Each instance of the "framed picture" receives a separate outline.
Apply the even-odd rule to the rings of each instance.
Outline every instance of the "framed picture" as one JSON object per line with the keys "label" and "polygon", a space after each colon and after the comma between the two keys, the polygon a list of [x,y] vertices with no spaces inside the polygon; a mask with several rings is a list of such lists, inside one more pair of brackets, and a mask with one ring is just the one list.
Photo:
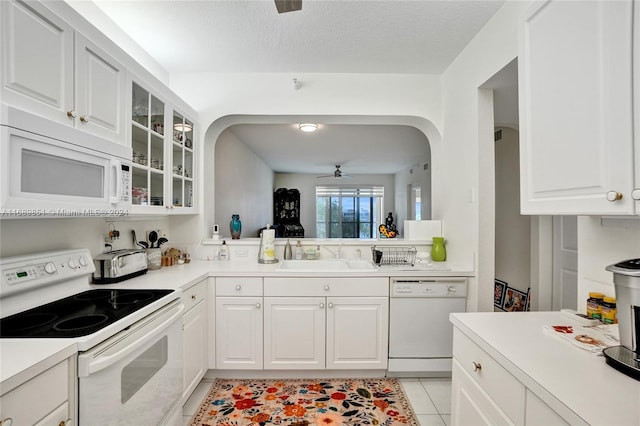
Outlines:
{"label": "framed picture", "polygon": [[528,294],[521,291],[513,288],[507,287],[504,298],[502,309],[509,312],[526,311],[528,304]]}
{"label": "framed picture", "polygon": [[507,287],[508,287],[506,282],[496,279],[495,278],[494,291],[494,306],[500,309],[502,309],[503,304]]}

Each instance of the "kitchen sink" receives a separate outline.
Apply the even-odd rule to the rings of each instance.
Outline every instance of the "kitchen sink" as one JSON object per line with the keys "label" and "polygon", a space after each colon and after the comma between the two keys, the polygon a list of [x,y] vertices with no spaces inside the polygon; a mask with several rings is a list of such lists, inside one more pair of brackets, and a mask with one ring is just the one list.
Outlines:
{"label": "kitchen sink", "polygon": [[278,271],[305,271],[322,272],[345,271],[374,271],[378,269],[371,261],[363,260],[334,259],[330,260],[323,259],[321,260],[284,260],[278,267]]}

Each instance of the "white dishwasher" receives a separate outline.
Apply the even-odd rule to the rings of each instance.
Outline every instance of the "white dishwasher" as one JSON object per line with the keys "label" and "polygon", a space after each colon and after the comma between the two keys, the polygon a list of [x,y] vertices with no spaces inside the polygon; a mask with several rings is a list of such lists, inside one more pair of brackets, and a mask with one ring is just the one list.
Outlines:
{"label": "white dishwasher", "polygon": [[448,375],[451,371],[453,336],[453,327],[449,320],[449,313],[466,312],[467,279],[463,277],[430,278],[417,278],[411,277],[395,278],[391,277],[391,284],[389,331],[389,372],[402,373],[416,373],[428,375]]}

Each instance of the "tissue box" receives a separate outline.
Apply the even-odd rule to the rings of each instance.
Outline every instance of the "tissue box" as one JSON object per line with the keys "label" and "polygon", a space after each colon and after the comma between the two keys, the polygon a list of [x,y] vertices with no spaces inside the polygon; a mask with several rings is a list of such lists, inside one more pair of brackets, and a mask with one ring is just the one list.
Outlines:
{"label": "tissue box", "polygon": [[404,240],[419,240],[417,241],[431,240],[435,236],[442,236],[441,221],[433,220],[422,220],[418,221],[414,220],[404,220]]}

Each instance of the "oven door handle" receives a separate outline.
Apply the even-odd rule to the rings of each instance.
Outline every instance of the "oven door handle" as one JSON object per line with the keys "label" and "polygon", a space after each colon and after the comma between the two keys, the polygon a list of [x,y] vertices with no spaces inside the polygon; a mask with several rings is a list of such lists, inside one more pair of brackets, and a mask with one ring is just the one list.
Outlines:
{"label": "oven door handle", "polygon": [[[124,331],[125,335],[120,337],[117,334],[113,342],[109,339],[96,347],[96,351],[90,350],[80,355],[80,358],[86,358],[86,363],[79,359],[78,371],[80,377],[85,377],[109,367],[132,353],[158,337],[162,332],[176,321],[181,318],[185,307],[178,299],[177,303],[167,308],[164,312],[158,313],[133,331]],[[155,325],[152,324],[162,318],[162,323]],[[150,326],[154,326],[150,331],[146,328]]]}

